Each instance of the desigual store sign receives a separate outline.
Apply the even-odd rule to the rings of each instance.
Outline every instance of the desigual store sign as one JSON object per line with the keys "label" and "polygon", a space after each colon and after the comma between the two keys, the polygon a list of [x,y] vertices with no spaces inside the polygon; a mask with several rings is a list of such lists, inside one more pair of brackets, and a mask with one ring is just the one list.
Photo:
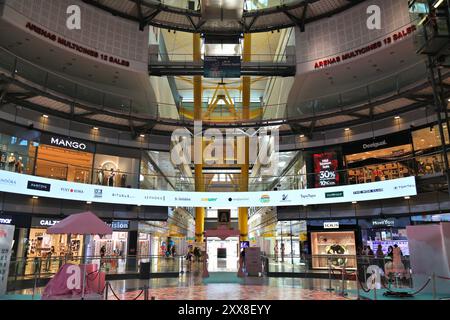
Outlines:
{"label": "desigual store sign", "polygon": [[[310,205],[327,204],[387,199],[417,195],[415,177],[409,177],[363,184],[352,185],[313,189],[292,190],[263,192],[181,192],[157,190],[158,197],[150,198],[148,190],[110,187],[77,183],[38,177],[6,171],[0,171],[0,179],[4,178],[16,181],[15,185],[0,185],[0,192],[5,192],[78,201],[85,201],[116,204],[154,206],[165,206],[170,207],[175,206],[198,207],[225,208],[252,207],[256,205],[261,207]],[[33,185],[46,186],[46,188],[26,188],[31,180]],[[330,193],[339,195],[339,197],[329,197]],[[66,190],[77,190],[77,192],[66,192]]]}

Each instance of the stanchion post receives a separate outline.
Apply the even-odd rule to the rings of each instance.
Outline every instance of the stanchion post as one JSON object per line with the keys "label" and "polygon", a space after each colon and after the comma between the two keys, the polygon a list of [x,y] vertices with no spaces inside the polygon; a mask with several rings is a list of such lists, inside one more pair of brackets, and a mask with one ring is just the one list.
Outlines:
{"label": "stanchion post", "polygon": [[34,283],[33,287],[32,300],[34,300],[36,288],[37,286],[37,278],[38,268],[37,270],[38,266],[38,260],[34,260]]}
{"label": "stanchion post", "polygon": [[332,289],[331,273],[331,265],[330,258],[326,259],[328,260],[329,270],[329,286],[327,290],[328,291],[334,291],[333,287]]}
{"label": "stanchion post", "polygon": [[345,281],[346,267],[346,263],[344,260],[344,264],[342,270],[342,283],[341,294],[342,296],[346,296],[345,289]]}
{"label": "stanchion post", "polygon": [[183,265],[183,256],[178,257],[180,258],[180,269],[181,269],[180,273],[183,274],[184,274]]}
{"label": "stanchion post", "polygon": [[433,272],[432,277],[432,288],[433,300],[436,300],[437,293],[436,290],[436,276],[435,272]]}
{"label": "stanchion post", "polygon": [[357,299],[360,300],[360,283],[359,281],[358,268],[355,273],[356,282],[357,288]]}
{"label": "stanchion post", "polygon": [[105,300],[108,300],[109,292],[109,282],[106,282],[105,285]]}
{"label": "stanchion post", "polygon": [[374,299],[376,302],[377,298],[377,290],[376,285],[373,289],[374,293]]}

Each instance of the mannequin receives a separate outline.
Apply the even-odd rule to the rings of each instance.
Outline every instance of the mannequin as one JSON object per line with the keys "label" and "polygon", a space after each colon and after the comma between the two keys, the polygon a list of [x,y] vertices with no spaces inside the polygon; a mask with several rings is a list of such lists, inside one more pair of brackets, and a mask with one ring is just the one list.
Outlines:
{"label": "mannequin", "polygon": [[14,171],[14,167],[16,162],[16,158],[14,154],[12,153],[11,153],[8,158],[8,170],[13,171]]}
{"label": "mannequin", "polygon": [[126,187],[126,183],[127,177],[126,173],[123,173],[121,176],[121,187]]}
{"label": "mannequin", "polygon": [[111,171],[108,178],[108,186],[114,186],[114,181],[116,173],[115,173],[113,168],[111,168]]}
{"label": "mannequin", "polygon": [[100,167],[97,173],[97,184],[102,185],[104,184],[104,169]]}
{"label": "mannequin", "polygon": [[0,159],[0,169],[6,169],[6,165],[7,155],[6,153],[2,152]]}
{"label": "mannequin", "polygon": [[15,164],[15,172],[20,173],[24,172],[23,171],[23,168],[22,157],[19,157]]}

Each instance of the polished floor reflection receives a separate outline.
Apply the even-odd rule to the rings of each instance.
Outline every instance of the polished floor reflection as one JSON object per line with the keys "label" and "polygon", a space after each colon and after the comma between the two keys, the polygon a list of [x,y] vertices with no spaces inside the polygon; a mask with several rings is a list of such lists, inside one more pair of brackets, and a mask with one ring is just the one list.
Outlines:
{"label": "polished floor reflection", "polygon": [[[111,287],[108,294],[108,300],[133,300],[138,296],[137,300],[144,300],[143,294],[139,295],[146,285],[149,289],[149,299],[162,300],[278,300],[339,300],[356,299],[356,281],[345,281],[345,288],[346,296],[341,295],[342,289],[342,282],[338,280],[332,280],[331,284],[333,291],[327,291],[330,285],[329,281],[324,279],[282,278],[250,277],[240,279],[240,283],[206,283],[209,281],[202,278],[199,271],[182,274],[179,278],[164,278],[145,280],[134,279],[110,281]],[[33,295],[33,289],[27,289],[9,293],[19,295]],[[43,288],[37,288],[35,292],[36,298],[42,293]],[[220,273],[209,273],[211,278]],[[230,276],[235,276],[235,273],[230,273]]]}

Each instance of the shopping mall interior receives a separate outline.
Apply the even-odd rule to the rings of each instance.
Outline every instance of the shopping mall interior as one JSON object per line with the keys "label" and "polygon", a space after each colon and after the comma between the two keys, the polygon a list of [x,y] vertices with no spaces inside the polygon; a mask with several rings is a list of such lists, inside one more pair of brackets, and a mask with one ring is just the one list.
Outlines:
{"label": "shopping mall interior", "polygon": [[450,300],[450,0],[0,0],[0,300],[414,300]]}

